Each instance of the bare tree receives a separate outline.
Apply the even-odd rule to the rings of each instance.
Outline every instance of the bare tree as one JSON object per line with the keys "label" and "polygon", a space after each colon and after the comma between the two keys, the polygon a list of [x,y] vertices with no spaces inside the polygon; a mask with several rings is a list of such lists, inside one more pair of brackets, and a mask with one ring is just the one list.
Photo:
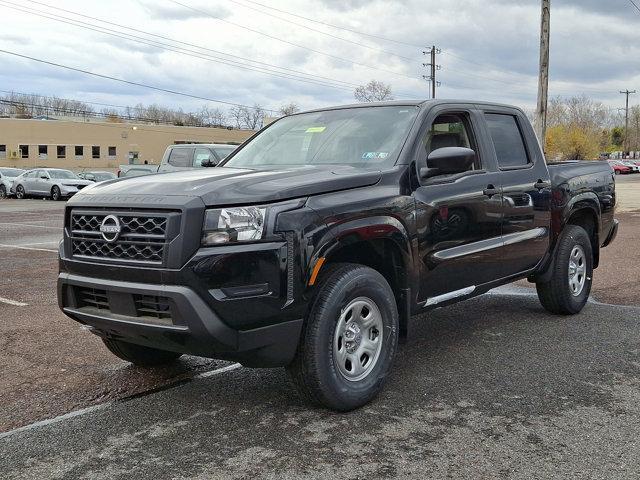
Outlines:
{"label": "bare tree", "polygon": [[253,107],[248,107],[244,106],[231,108],[238,108],[239,122],[237,122],[239,126],[238,128],[242,128],[242,127],[253,130],[256,130],[262,127],[265,114],[266,113],[263,107],[255,103]]}
{"label": "bare tree", "polygon": [[393,100],[392,90],[390,85],[372,79],[368,84],[359,86],[354,91],[354,96],[357,101],[362,102],[371,102],[389,100]]}
{"label": "bare tree", "polygon": [[281,106],[278,113],[282,116],[284,116],[291,115],[300,111],[300,109],[299,105],[294,102],[291,102],[282,106]]}
{"label": "bare tree", "polygon": [[245,107],[241,106],[234,106],[229,109],[229,115],[235,127],[239,129],[243,127],[243,119],[244,111]]}

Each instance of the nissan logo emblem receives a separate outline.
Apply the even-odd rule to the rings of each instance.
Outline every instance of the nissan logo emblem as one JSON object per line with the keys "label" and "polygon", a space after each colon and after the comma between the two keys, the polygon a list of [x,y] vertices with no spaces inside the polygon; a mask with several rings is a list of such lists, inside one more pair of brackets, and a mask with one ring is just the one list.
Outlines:
{"label": "nissan logo emblem", "polygon": [[107,215],[103,220],[101,224],[99,229],[104,240],[110,243],[117,240],[121,232],[121,227],[119,219],[114,215]]}

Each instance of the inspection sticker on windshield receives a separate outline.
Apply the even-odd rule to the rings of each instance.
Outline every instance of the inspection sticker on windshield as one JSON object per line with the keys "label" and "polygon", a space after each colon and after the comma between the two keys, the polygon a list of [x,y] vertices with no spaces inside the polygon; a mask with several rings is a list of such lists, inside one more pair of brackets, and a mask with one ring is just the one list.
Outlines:
{"label": "inspection sticker on windshield", "polygon": [[327,128],[324,126],[320,126],[316,127],[309,127],[306,131],[306,133],[318,133],[322,132]]}
{"label": "inspection sticker on windshield", "polygon": [[387,152],[366,152],[362,154],[362,159],[383,159],[388,157],[389,153]]}

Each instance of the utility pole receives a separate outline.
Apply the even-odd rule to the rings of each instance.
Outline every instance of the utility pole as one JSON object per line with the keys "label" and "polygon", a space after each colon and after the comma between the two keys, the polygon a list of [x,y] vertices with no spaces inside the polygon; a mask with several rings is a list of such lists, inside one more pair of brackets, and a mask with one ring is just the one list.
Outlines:
{"label": "utility pole", "polygon": [[539,79],[535,127],[538,138],[543,150],[545,149],[546,123],[548,98],[549,66],[549,48],[550,26],[550,0],[542,0],[541,15],[540,44],[539,75]]}
{"label": "utility pole", "polygon": [[440,70],[441,66],[436,63],[436,54],[440,54],[441,50],[435,46],[433,46],[429,49],[422,52],[425,55],[430,55],[430,63],[423,63],[423,67],[430,69],[430,76],[423,75],[423,78],[428,81],[431,85],[431,98],[434,99],[436,98],[436,86],[440,86],[442,84],[436,80],[436,71]]}
{"label": "utility pole", "polygon": [[629,151],[628,132],[629,107],[629,94],[635,94],[636,90],[631,91],[627,89],[624,91],[620,91],[621,94],[625,94],[626,98],[625,107],[625,125],[624,142],[624,146],[623,159],[625,154]]}

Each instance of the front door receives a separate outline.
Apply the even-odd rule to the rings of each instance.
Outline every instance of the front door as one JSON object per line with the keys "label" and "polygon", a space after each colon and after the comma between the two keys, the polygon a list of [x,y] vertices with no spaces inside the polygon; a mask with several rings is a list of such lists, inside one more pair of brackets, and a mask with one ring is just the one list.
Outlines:
{"label": "front door", "polygon": [[523,273],[532,269],[539,263],[549,249],[550,209],[551,188],[549,175],[544,158],[537,147],[537,139],[528,121],[519,110],[506,108],[488,109],[483,112],[488,135],[491,141],[500,175],[503,193],[504,215],[502,228],[504,244],[502,256],[503,260],[501,276],[506,277]]}
{"label": "front door", "polygon": [[421,265],[421,285],[418,301],[428,306],[471,293],[480,285],[499,278],[502,217],[502,200],[499,174],[487,144],[478,140],[480,113],[470,108],[460,110],[439,112],[427,117],[427,127],[424,132],[422,141],[424,162],[429,153],[437,148],[457,146],[471,148],[476,152],[476,161],[469,171],[454,175],[441,175],[421,180],[421,186],[415,189],[416,217]]}

